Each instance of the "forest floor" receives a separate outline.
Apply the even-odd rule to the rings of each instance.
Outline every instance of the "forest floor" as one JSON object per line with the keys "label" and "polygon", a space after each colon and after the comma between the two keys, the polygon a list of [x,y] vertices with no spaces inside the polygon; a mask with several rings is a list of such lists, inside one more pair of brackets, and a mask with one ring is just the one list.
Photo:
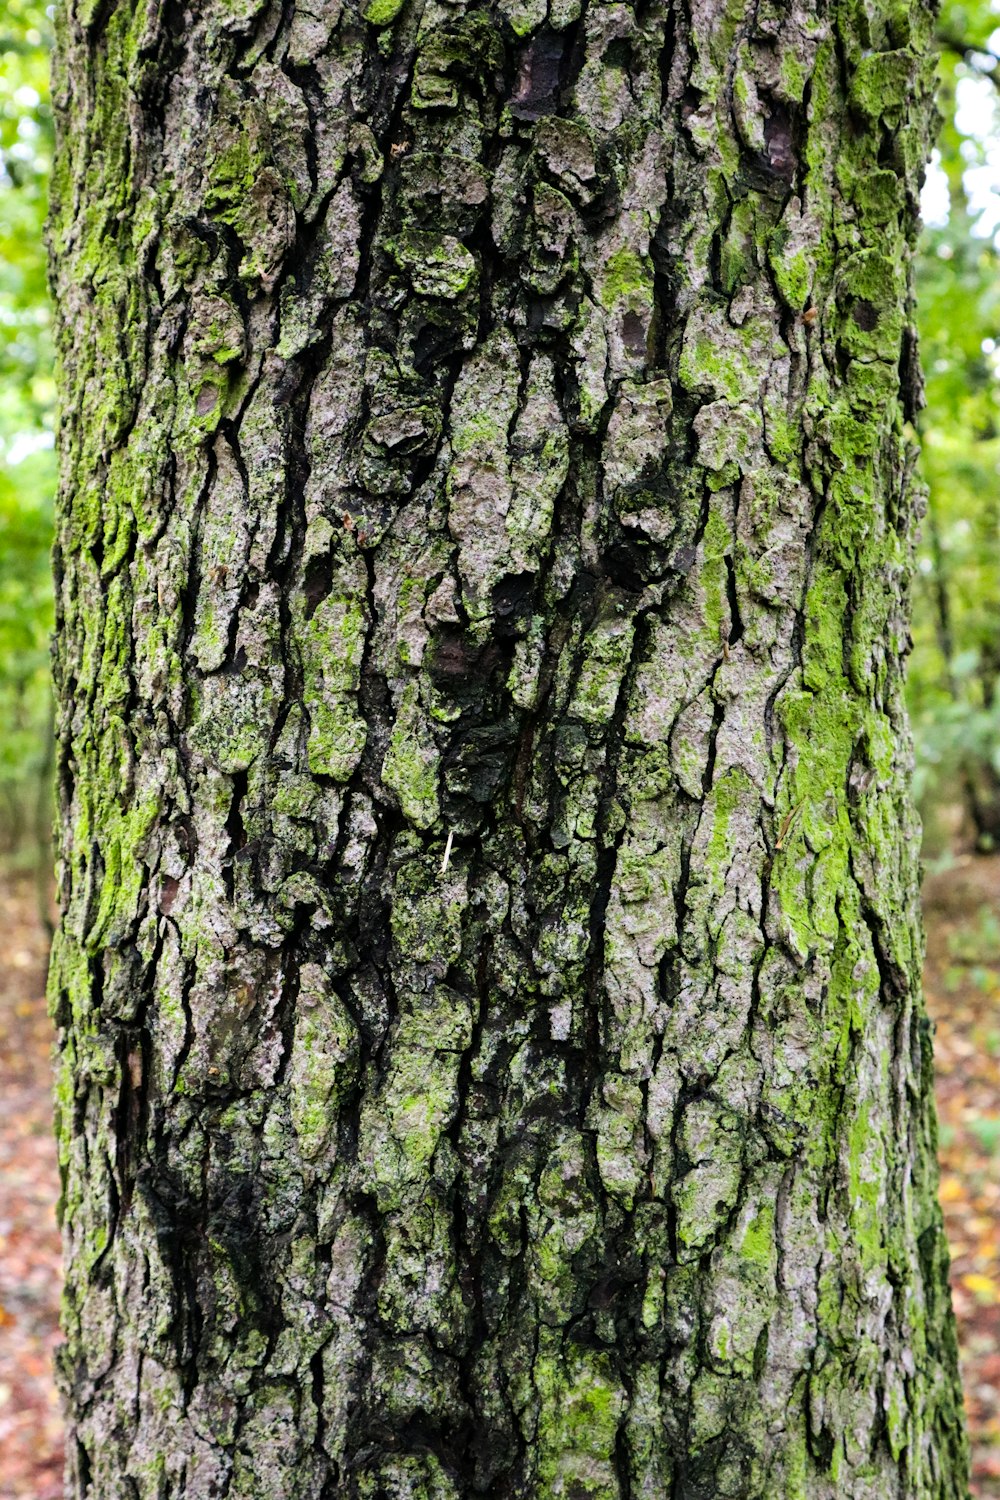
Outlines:
{"label": "forest floor", "polygon": [[52,1127],[50,1054],[52,1034],[44,997],[48,936],[43,925],[35,882],[21,878],[0,879],[0,1500],[59,1500],[62,1494],[62,1421],[52,1377],[52,1353],[58,1341],[57,1325],[61,1276],[60,1242],[54,1215],[59,1183]]}
{"label": "forest floor", "polygon": [[923,891],[927,946],[925,993],[935,1028],[935,1062],[941,1172],[940,1194],[952,1257],[951,1282],[958,1324],[966,1405],[973,1452],[973,1494],[979,1500],[1000,1498],[1000,857],[967,857],[926,878]]}
{"label": "forest floor", "polygon": [[[972,1494],[979,1500],[1000,1500],[1000,858],[962,860],[925,881],[925,911],[928,934],[927,997],[936,1026],[937,1087],[942,1167],[941,1194],[952,1253],[952,1276],[974,1461]],[[59,1239],[54,1220],[59,1177],[51,1134],[50,1075],[51,1029],[43,999],[47,941],[34,882],[21,877],[0,878],[0,1397],[0,1500],[61,1500],[61,1420],[51,1374],[52,1353],[56,1345],[60,1274]]]}

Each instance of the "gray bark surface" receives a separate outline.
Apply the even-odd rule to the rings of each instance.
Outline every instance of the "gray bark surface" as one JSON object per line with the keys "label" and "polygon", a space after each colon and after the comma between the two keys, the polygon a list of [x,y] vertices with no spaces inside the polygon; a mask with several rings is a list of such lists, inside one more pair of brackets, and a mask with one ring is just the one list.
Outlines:
{"label": "gray bark surface", "polygon": [[492,5],[325,0],[72,0],[62,9],[54,89],[60,132],[51,226],[64,405],[57,570],[61,925],[52,962],[67,1278],[62,1376],[72,1423],[70,1500],[453,1500],[474,1496],[620,1500],[956,1500],[966,1495],[964,1438],[934,1159],[930,1030],[921,1003],[917,852],[901,691],[913,527],[919,508],[909,421],[918,394],[908,270],[931,113],[930,6],[859,0],[498,0]]}

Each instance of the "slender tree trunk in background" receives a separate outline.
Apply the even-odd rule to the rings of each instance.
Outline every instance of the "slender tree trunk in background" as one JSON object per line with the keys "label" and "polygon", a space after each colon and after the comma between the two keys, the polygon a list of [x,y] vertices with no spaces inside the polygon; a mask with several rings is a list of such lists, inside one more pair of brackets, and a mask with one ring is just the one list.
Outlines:
{"label": "slender tree trunk in background", "polygon": [[[975,789],[972,811],[976,833],[976,847],[980,852],[993,853],[1000,845],[1000,779],[991,759],[981,756],[973,770]],[[991,715],[996,713],[998,681],[1000,677],[1000,644],[993,633],[983,646],[977,675],[985,711]],[[993,537],[999,533],[995,523],[991,529]]]}
{"label": "slender tree trunk in background", "polygon": [[62,1370],[72,1421],[69,1494],[94,1500],[542,1497],[600,1500],[913,1500],[966,1495],[960,1397],[935,1180],[930,1031],[921,1004],[916,850],[901,683],[915,496],[906,423],[917,378],[908,316],[909,260],[930,115],[929,5],[872,0],[456,3],[212,0],[193,6],[78,0],[62,16],[55,85],[60,135],[51,236],[61,325],[63,482],[57,554],[61,921],[50,988],[62,1039],[58,1092],[68,1269]]}
{"label": "slender tree trunk in background", "polygon": [[[955,649],[952,616],[952,592],[950,571],[932,494],[928,494],[924,522],[929,538],[933,563],[931,585],[937,644],[942,658],[945,687],[957,707],[963,704],[963,692],[954,670]],[[959,760],[959,774],[966,814],[971,823],[977,850],[988,854],[1000,844],[1000,778],[981,754],[961,753]],[[996,670],[992,652],[987,654],[978,674],[985,708],[991,709],[996,690]]]}

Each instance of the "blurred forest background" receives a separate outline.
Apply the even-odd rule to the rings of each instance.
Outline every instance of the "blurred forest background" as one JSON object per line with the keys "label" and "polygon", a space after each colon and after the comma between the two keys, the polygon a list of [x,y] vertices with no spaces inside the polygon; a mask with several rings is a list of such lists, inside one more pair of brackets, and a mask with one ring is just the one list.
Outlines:
{"label": "blurred forest background", "polygon": [[31,0],[0,0],[0,853],[43,860],[50,813],[50,699],[48,677],[48,643],[53,619],[49,556],[55,474],[53,443],[55,399],[43,229],[53,140],[52,120],[48,97],[48,57],[52,10]]}
{"label": "blurred forest background", "polygon": [[[974,1456],[973,1495],[1000,1497],[1000,858],[1000,810],[1000,0],[944,1],[939,24],[941,129],[924,196],[925,225],[917,265],[917,310],[927,403],[920,422],[928,505],[918,545],[909,692],[916,751],[916,790],[925,829],[928,1004],[935,1020],[942,1187]],[[30,0],[0,0],[0,1099],[0,1500],[58,1500],[61,1434],[50,1356],[58,1337],[59,1252],[53,1212],[58,1190],[49,1098],[50,1031],[43,1000],[47,931],[52,768],[48,646],[52,620],[49,552],[55,479],[55,396],[43,233],[53,141],[47,79],[53,8]]]}
{"label": "blurred forest background", "polygon": [[[925,822],[925,855],[938,864],[964,846],[1000,851],[1000,102],[1000,0],[943,5],[939,27],[941,132],[924,195],[926,224],[918,264],[918,320],[928,403],[921,422],[929,508],[922,529],[914,591],[914,648],[908,674],[917,759],[917,795]],[[52,616],[49,557],[55,472],[53,441],[55,399],[43,229],[54,136],[47,89],[52,7],[29,0],[0,0],[0,854],[24,860],[36,859],[50,819],[50,710],[47,665]]]}

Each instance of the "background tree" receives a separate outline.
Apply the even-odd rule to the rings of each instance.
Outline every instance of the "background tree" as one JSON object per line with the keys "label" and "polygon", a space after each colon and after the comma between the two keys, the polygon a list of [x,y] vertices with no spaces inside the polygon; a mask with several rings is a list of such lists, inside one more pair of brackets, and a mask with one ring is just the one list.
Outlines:
{"label": "background tree", "polygon": [[914,606],[915,651],[910,670],[909,696],[917,734],[920,802],[929,831],[928,852],[939,854],[949,841],[938,815],[964,801],[976,846],[983,851],[995,849],[1000,838],[1000,704],[997,700],[1000,642],[995,601],[1000,597],[1000,395],[997,360],[1000,337],[1000,265],[995,242],[997,223],[993,170],[1000,158],[996,87],[1000,41],[996,14],[988,3],[943,6],[938,26],[941,59],[939,99],[943,123],[927,198],[930,219],[918,268],[918,317],[928,405],[922,420],[922,469],[928,483],[928,513],[922,528]]}
{"label": "background tree", "polygon": [[41,842],[48,881],[48,830],[51,819],[51,714],[48,665],[48,641],[52,624],[50,551],[55,465],[52,444],[54,382],[42,228],[52,147],[52,122],[48,99],[48,20],[43,6],[23,0],[7,0],[0,11],[0,403],[0,851],[6,854]]}
{"label": "background tree", "polygon": [[193,10],[82,0],[63,9],[54,90],[59,126],[52,227],[64,408],[57,555],[61,923],[50,987],[61,1036],[59,1112],[68,1266],[63,1374],[74,1425],[70,1493],[106,1497],[310,1496],[821,1497],[940,1499],[965,1495],[965,1453],[935,1180],[928,1029],[920,1003],[916,852],[902,686],[915,491],[907,426],[917,394],[908,287],[933,73],[930,6],[887,4],[534,5],[211,3]]}

